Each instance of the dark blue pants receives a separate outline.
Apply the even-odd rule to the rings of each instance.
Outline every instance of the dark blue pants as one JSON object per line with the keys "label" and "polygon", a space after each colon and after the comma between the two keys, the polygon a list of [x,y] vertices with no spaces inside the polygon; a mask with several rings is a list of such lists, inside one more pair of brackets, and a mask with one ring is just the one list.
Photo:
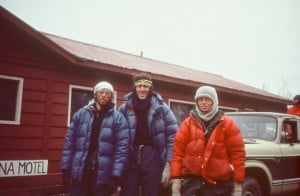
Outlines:
{"label": "dark blue pants", "polygon": [[130,158],[126,171],[123,185],[122,186],[120,196],[159,196],[161,189],[161,182],[162,166],[160,154],[158,150],[154,147],[145,145],[146,146],[135,146]]}

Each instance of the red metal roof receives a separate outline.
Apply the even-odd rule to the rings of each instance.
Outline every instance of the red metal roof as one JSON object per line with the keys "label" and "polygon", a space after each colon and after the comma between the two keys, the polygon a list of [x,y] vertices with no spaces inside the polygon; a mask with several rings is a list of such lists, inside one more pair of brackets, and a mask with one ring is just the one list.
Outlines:
{"label": "red metal roof", "polygon": [[65,38],[44,33],[45,36],[69,53],[73,55],[78,58],[87,60],[92,61],[96,63],[101,63],[122,68],[129,69],[144,71],[168,77],[174,78],[174,80],[178,79],[193,82],[212,85],[216,87],[227,89],[227,91],[239,91],[248,94],[254,94],[277,99],[286,100],[285,98],[251,86],[243,84],[242,83],[225,78],[223,76],[210,73],[177,65],[164,62],[143,57],[107,48],[72,40]]}

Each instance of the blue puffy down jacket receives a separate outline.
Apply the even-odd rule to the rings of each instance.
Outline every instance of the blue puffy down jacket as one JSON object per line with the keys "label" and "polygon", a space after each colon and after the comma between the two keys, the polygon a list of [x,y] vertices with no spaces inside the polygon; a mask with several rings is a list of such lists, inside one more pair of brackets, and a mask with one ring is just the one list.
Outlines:
{"label": "blue puffy down jacket", "polygon": [[[123,115],[119,112],[112,109],[106,114],[103,120],[100,132],[99,138],[98,161],[98,167],[97,184],[102,184],[106,183],[110,176],[115,176],[120,177],[124,171],[125,166],[128,158],[130,136],[128,124]],[[82,181],[84,169],[91,138],[92,127],[94,116],[91,106],[87,106],[82,108],[75,113],[65,138],[65,143],[62,154],[61,165],[61,170],[70,172],[72,180]]]}
{"label": "blue puffy down jacket", "polygon": [[[156,92],[152,92],[151,105],[150,110],[148,113],[148,119],[149,124],[150,134],[155,145],[159,150],[161,157],[162,162],[162,166],[164,166],[166,162],[170,161],[172,156],[174,139],[176,133],[178,129],[178,125],[175,117],[173,113],[167,105],[163,101],[162,97]],[[129,123],[130,129],[131,141],[132,145],[136,132],[136,117],[134,113],[132,103],[132,99],[133,93],[131,92],[124,96],[125,102],[120,106],[119,110],[126,118]]]}

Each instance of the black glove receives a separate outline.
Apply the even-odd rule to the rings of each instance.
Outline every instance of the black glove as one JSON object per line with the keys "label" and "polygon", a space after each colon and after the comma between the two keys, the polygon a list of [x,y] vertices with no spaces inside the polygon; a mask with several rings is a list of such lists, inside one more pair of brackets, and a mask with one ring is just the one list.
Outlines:
{"label": "black glove", "polygon": [[66,170],[62,171],[63,184],[66,186],[69,186],[71,181],[71,172],[69,170]]}
{"label": "black glove", "polygon": [[108,182],[107,184],[108,192],[111,194],[116,192],[118,187],[120,183],[120,181],[119,177],[113,176],[112,176]]}

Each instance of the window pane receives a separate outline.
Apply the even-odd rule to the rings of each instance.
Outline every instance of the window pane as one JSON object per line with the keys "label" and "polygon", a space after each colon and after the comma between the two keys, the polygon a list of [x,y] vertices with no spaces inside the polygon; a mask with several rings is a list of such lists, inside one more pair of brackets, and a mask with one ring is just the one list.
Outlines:
{"label": "window pane", "polygon": [[243,116],[231,115],[230,117],[237,123],[239,127],[244,138],[249,139],[259,139],[271,141],[275,139],[276,135],[276,130],[277,124],[276,119],[271,117],[257,116]]}
{"label": "window pane", "polygon": [[177,120],[178,125],[180,125],[185,118],[187,118],[191,110],[194,105],[194,104],[185,103],[177,102],[172,102],[174,101],[170,102],[170,107],[174,114]]}
{"label": "window pane", "polygon": [[72,118],[72,117],[76,111],[77,111],[81,108],[88,104],[91,99],[93,99],[93,92],[90,90],[86,90],[73,88],[72,90],[71,107],[71,113],[70,117]]}
{"label": "window pane", "polygon": [[16,108],[18,87],[19,82],[20,81],[1,78],[0,79],[0,106],[1,110],[0,115],[0,120],[14,121],[15,119]]}

